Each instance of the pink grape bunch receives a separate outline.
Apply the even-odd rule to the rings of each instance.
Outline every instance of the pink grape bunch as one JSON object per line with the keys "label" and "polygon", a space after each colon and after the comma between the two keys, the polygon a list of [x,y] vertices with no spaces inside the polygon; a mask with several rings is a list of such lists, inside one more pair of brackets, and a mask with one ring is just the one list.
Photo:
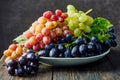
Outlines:
{"label": "pink grape bunch", "polygon": [[32,22],[32,26],[28,29],[30,30],[25,31],[23,34],[24,36],[27,40],[24,45],[25,47],[25,48],[29,49],[33,49],[35,51],[39,51],[40,49],[44,49],[45,45],[47,45],[51,43],[52,42],[56,42],[56,44],[58,40],[62,37],[69,33],[70,34],[72,34],[72,32],[67,25],[68,23],[66,19],[68,17],[67,13],[62,12],[60,9],[58,9],[55,11],[55,15],[52,11],[47,11],[43,13],[43,16],[42,16],[37,20],[33,23]]}

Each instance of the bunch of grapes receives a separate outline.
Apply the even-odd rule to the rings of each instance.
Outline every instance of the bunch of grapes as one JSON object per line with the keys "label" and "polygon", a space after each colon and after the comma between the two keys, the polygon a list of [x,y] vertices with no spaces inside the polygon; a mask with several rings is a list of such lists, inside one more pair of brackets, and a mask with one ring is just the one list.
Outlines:
{"label": "bunch of grapes", "polygon": [[66,19],[68,15],[67,14],[62,12],[62,11],[58,9],[54,12],[56,13],[54,15],[52,11],[48,11],[44,12],[42,17],[41,17],[36,21],[33,23],[29,30],[23,33],[23,34],[27,40],[24,46],[28,49],[32,49],[31,48],[36,51],[40,51],[39,50],[44,48],[46,44],[47,45],[50,44],[52,42],[57,42],[59,38],[63,37],[61,36],[68,34],[66,33],[71,33],[72,35],[72,31],[70,31],[67,25],[67,23]]}
{"label": "bunch of grapes", "polygon": [[18,60],[18,61],[14,59],[9,60],[6,64],[7,64],[8,73],[11,75],[24,76],[26,73],[26,75],[35,74],[39,69],[39,57],[36,55],[35,54],[33,51],[34,50],[27,50],[27,52],[22,55]]}
{"label": "bunch of grapes", "polygon": [[68,18],[67,19],[69,28],[71,28],[69,29],[74,31],[74,35],[77,37],[81,37],[80,38],[86,34],[86,33],[90,33],[91,31],[91,25],[92,25],[94,21],[92,17],[88,15],[87,14],[92,10],[90,10],[85,13],[82,11],[77,11],[77,10],[73,5],[69,5],[67,6],[67,10]]}
{"label": "bunch of grapes", "polygon": [[16,59],[17,60],[23,53],[24,52],[26,51],[24,47],[21,45],[17,45],[19,44],[12,43],[8,48],[8,49],[3,52],[4,56],[6,56],[7,57],[5,61],[6,63],[10,60],[12,59]]}

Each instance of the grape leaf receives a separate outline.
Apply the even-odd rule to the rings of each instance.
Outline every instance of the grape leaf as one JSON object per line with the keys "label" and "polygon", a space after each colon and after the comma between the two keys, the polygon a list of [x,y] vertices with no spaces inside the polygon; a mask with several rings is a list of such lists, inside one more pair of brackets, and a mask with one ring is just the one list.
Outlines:
{"label": "grape leaf", "polygon": [[100,42],[102,42],[102,43],[108,40],[110,36],[108,33],[108,29],[114,25],[112,24],[111,24],[109,20],[106,19],[101,17],[98,17],[94,19],[94,22],[92,28],[91,26],[92,29],[91,34],[90,32],[89,37],[96,36],[99,38]]}
{"label": "grape leaf", "polygon": [[16,42],[21,45],[24,45],[26,41],[26,39],[23,35],[22,33],[21,35],[20,35],[12,41],[15,42]]}

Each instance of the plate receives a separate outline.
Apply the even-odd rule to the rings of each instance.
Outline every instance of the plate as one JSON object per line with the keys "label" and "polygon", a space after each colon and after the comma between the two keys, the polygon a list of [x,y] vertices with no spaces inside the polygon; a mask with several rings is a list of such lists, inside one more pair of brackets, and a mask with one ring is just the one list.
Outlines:
{"label": "plate", "polygon": [[85,64],[96,61],[102,58],[110,52],[110,49],[107,50],[107,51],[99,55],[88,57],[72,58],[62,58],[48,57],[40,57],[40,62],[51,66],[71,66],[78,65]]}

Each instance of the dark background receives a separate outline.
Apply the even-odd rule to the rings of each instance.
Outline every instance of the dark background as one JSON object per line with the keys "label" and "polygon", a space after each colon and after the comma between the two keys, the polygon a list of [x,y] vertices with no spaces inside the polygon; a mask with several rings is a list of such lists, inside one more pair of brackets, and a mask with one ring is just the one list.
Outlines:
{"label": "dark background", "polygon": [[[114,25],[114,27],[116,31],[117,36],[119,36],[120,34],[120,26],[119,28],[120,22],[120,0],[0,0],[0,56],[2,56],[3,51],[8,48],[9,44],[12,43],[12,40],[23,32],[31,26],[32,22],[33,22],[38,18],[41,16],[44,11],[49,10],[55,11],[57,9],[63,9],[61,10],[66,11],[66,7],[68,4],[72,4],[76,6],[77,8],[77,9],[81,10],[86,11],[91,8],[93,9],[91,16],[95,17],[99,16],[104,17],[110,20]],[[120,42],[117,38],[118,46],[119,48],[119,45]]]}

